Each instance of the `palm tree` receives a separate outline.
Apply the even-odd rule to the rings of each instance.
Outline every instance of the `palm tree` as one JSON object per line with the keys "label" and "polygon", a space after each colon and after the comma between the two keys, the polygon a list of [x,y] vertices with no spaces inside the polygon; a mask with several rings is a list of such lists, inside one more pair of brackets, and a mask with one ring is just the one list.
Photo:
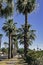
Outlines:
{"label": "palm tree", "polygon": [[8,54],[8,58],[11,58],[11,44],[12,40],[11,42],[12,36],[12,32],[15,28],[15,24],[13,23],[13,19],[11,19],[5,23],[4,24],[3,28],[2,29],[6,32],[8,33],[9,37],[9,45]]}
{"label": "palm tree", "polygon": [[[33,41],[34,40],[35,40],[36,35],[35,34],[35,30],[31,30],[30,27],[31,29],[31,25],[28,25],[27,30],[28,31],[27,34],[26,42],[27,42],[26,46],[24,47],[25,53],[24,51],[24,55],[27,54],[29,45],[31,45]],[[20,28],[19,27],[19,32],[18,36],[20,44],[23,44],[24,46],[24,33],[25,25],[21,25],[23,26]]]}
{"label": "palm tree", "polygon": [[[15,44],[15,46],[18,50],[18,37],[17,39],[18,35],[17,32],[18,34],[18,28],[17,30],[16,25],[14,29],[12,32],[12,42],[14,46]],[[17,24],[16,22],[15,24]],[[12,45],[11,46],[12,48]]]}
{"label": "palm tree", "polygon": [[[35,9],[36,1],[37,0],[17,0],[17,8],[16,9],[20,12],[18,13],[23,13],[23,14],[25,17],[25,23],[24,36],[24,49],[25,47],[24,53],[25,51],[26,49],[27,51],[26,47],[28,44],[26,38],[27,40],[27,33],[28,23],[27,19],[28,13],[30,13]],[[27,54],[26,52],[25,55]]]}
{"label": "palm tree", "polygon": [[[15,25],[16,24],[18,23],[14,23],[14,27],[12,32],[11,35],[11,58],[13,58],[13,43],[18,50],[18,41],[17,36],[18,38],[17,34],[18,30]],[[9,35],[8,31],[6,35],[8,36]],[[15,48],[15,50],[16,50],[16,49]]]}
{"label": "palm tree", "polygon": [[0,34],[0,50],[1,48],[1,41],[3,34]]}
{"label": "palm tree", "polygon": [[[14,0],[0,0],[0,16],[6,17],[4,18],[7,19],[9,22],[8,18],[9,19],[10,16],[10,19],[13,14],[14,8]],[[5,30],[6,31],[9,33],[9,38],[12,38],[10,36],[11,30],[11,28],[9,31]],[[7,5],[3,6],[3,3]],[[7,29],[6,26],[5,26],[5,29]],[[9,42],[11,42],[10,39]],[[4,24],[6,25],[7,23]],[[10,53],[10,52],[9,51],[9,53]],[[10,57],[9,56],[9,58],[10,58]]]}

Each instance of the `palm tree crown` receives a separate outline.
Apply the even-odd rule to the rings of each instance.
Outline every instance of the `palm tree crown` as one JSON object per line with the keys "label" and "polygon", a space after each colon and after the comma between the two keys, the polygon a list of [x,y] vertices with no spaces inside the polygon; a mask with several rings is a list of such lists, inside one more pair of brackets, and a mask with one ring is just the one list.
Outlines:
{"label": "palm tree crown", "polygon": [[14,1],[12,0],[7,0],[7,5],[4,10],[4,16],[7,17],[12,15],[14,11]]}
{"label": "palm tree crown", "polygon": [[[6,18],[12,15],[13,15],[14,9],[14,1],[12,0],[2,0],[4,1],[0,1],[0,16],[4,16]],[[2,5],[5,4],[4,6]]]}
{"label": "palm tree crown", "polygon": [[12,32],[15,28],[15,24],[13,23],[13,19],[10,20],[5,23],[4,22],[3,30],[9,32],[9,31]]}
{"label": "palm tree crown", "polygon": [[28,12],[26,13],[31,13],[34,9],[35,8],[36,0],[17,0],[17,9],[20,13],[24,13],[24,15],[26,10]]}

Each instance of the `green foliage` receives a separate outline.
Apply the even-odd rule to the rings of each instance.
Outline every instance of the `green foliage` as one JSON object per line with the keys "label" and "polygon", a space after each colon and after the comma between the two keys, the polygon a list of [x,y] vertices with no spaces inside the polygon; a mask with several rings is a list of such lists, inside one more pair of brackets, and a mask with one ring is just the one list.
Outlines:
{"label": "green foliage", "polygon": [[43,65],[43,50],[39,51],[28,50],[28,53],[26,58],[25,59],[26,63],[27,61],[29,65]]}
{"label": "green foliage", "polygon": [[27,55],[27,58],[26,56],[25,60],[29,65],[38,65],[39,64],[37,59],[31,56]]}
{"label": "green foliage", "polygon": [[25,11],[27,11],[27,13],[30,13],[35,9],[36,5],[36,0],[17,0],[17,10],[21,13],[25,14]]}
{"label": "green foliage", "polygon": [[[28,46],[31,45],[32,41],[35,40],[36,35],[35,34],[36,31],[34,30],[29,29],[31,28],[31,25],[29,23],[27,30],[26,29],[27,33],[27,40]],[[18,37],[20,39],[19,43],[20,41],[20,44],[24,44],[24,34],[25,26],[23,24],[21,28],[19,28],[19,32]]]}
{"label": "green foliage", "polygon": [[39,61],[38,65],[43,65],[43,55],[42,57],[38,59],[38,63]]}
{"label": "green foliage", "polygon": [[0,38],[2,38],[3,34],[0,34]]}
{"label": "green foliage", "polygon": [[28,49],[28,55],[33,57],[34,58],[41,58],[43,55],[43,50],[39,51],[35,51],[31,50],[29,51]]}
{"label": "green foliage", "polygon": [[7,0],[8,3],[12,3],[12,0]]}
{"label": "green foliage", "polygon": [[12,32],[15,28],[15,24],[13,23],[13,19],[11,19],[5,23],[4,22],[4,26],[2,28],[6,33],[6,31],[9,32],[9,31]]}
{"label": "green foliage", "polygon": [[5,17],[8,17],[10,15],[11,16],[12,15],[11,11],[12,13],[12,8],[8,6],[4,9],[4,13]]}
{"label": "green foliage", "polygon": [[43,55],[43,50],[39,51],[36,51],[36,57],[39,58],[40,56],[40,59]]}
{"label": "green foliage", "polygon": [[[12,0],[2,0],[4,1],[0,1],[0,16],[7,18],[10,16],[12,16],[14,11],[14,1]],[[4,6],[2,5],[7,4]]]}
{"label": "green foliage", "polygon": [[23,48],[19,48],[18,51],[19,54],[24,54],[24,49]]}
{"label": "green foliage", "polygon": [[8,49],[6,48],[7,49],[3,48],[0,50],[4,53],[8,54]]}
{"label": "green foliage", "polygon": [[2,17],[4,13],[4,10],[2,4],[3,0],[0,0],[0,17]]}

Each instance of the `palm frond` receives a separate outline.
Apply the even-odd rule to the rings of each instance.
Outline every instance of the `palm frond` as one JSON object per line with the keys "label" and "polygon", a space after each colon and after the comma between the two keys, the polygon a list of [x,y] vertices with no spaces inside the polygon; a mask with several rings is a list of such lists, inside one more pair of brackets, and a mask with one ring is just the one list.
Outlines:
{"label": "palm frond", "polygon": [[[31,25],[29,25],[31,24],[27,25],[27,31],[28,29],[27,33],[26,38],[28,45],[31,45],[33,41],[34,39],[35,41],[36,35],[35,34],[36,30],[31,30]],[[20,41],[19,41],[21,45],[23,43],[24,45],[24,29],[22,29],[26,27],[23,25],[22,24],[21,28],[18,29],[20,30],[18,36],[18,37]]]}

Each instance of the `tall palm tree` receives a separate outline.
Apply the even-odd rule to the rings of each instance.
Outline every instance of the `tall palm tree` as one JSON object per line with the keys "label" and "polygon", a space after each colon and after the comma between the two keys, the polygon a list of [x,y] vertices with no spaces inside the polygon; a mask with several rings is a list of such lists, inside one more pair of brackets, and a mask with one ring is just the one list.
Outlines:
{"label": "tall palm tree", "polygon": [[[31,25],[28,25],[27,30],[27,36],[26,41],[27,43],[25,47],[24,47],[25,53],[24,51],[24,55],[27,54],[29,45],[31,45],[33,41],[34,40],[35,40],[36,35],[35,34],[35,30],[30,29],[31,27]],[[23,26],[20,28],[19,27],[19,32],[18,36],[20,44],[23,44],[24,45],[24,33],[25,25],[21,25]]]}
{"label": "tall palm tree", "polygon": [[[2,16],[5,17],[5,19],[7,19],[8,20],[9,19],[9,16],[11,18],[12,15],[13,15],[13,11],[14,11],[14,0],[0,0],[0,18]],[[11,29],[9,31],[6,30],[7,32],[11,33]],[[9,38],[11,38],[9,33]],[[6,4],[3,6],[3,4]],[[5,26],[5,29],[6,29],[6,26]],[[9,41],[10,42],[10,40]],[[9,53],[11,53],[9,52]],[[7,23],[6,24],[7,24]],[[10,31],[10,32],[9,31]],[[10,57],[9,58],[10,58]]]}
{"label": "tall palm tree", "polygon": [[[6,19],[9,19],[10,16],[10,19],[13,15],[14,9],[14,0],[7,0],[6,5],[7,3],[7,5],[4,10],[4,15]],[[12,56],[12,45],[10,45],[11,49],[10,47],[11,51],[9,50],[11,54],[11,58]],[[13,39],[12,38],[9,31],[9,38]],[[13,43],[12,42],[12,41],[9,40],[9,42]]]}
{"label": "tall palm tree", "polygon": [[3,34],[0,34],[0,50],[1,48],[1,41]]}
{"label": "tall palm tree", "polygon": [[15,28],[15,24],[13,23],[13,19],[11,19],[5,23],[4,24],[3,28],[2,29],[6,32],[8,33],[9,37],[9,45],[8,54],[8,58],[11,58],[11,44],[12,40],[11,42],[12,36],[12,32]]}
{"label": "tall palm tree", "polygon": [[[23,14],[25,17],[25,23],[24,36],[24,49],[25,47],[24,51],[24,53],[26,49],[27,51],[26,46],[28,45],[27,40],[27,33],[28,23],[27,19],[28,13],[30,13],[35,9],[36,1],[37,0],[17,0],[17,11],[18,9],[19,13],[23,13]],[[26,55],[28,53],[25,53],[25,57]]]}

